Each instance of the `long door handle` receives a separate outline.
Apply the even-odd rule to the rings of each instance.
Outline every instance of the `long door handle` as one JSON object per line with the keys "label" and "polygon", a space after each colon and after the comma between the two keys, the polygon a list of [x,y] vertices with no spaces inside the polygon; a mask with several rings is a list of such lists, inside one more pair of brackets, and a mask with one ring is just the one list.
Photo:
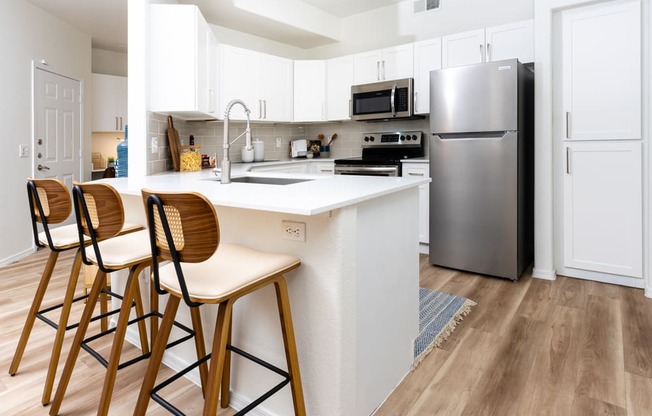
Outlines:
{"label": "long door handle", "polygon": [[51,169],[47,166],[46,166],[39,164],[37,168],[40,171],[46,170],[50,170]]}
{"label": "long door handle", "polygon": [[570,147],[566,147],[566,173],[569,174],[570,174]]}
{"label": "long door handle", "polygon": [[569,139],[570,139],[570,112],[566,112],[566,138]]}

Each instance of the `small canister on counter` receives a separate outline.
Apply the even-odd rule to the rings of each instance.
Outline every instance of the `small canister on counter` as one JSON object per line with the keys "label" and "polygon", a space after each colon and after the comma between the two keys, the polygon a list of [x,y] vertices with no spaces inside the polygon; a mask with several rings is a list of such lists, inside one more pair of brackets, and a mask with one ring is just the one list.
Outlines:
{"label": "small canister on counter", "polygon": [[183,172],[197,171],[201,170],[202,162],[201,154],[197,148],[193,146],[182,146],[180,157],[180,171]]}

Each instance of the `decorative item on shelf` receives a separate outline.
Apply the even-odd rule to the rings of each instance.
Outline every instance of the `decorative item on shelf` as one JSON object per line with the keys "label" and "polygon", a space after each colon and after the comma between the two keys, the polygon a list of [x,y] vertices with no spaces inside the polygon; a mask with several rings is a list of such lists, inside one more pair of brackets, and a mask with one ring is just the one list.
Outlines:
{"label": "decorative item on shelf", "polygon": [[264,157],[265,147],[264,141],[260,140],[256,140],[252,142],[252,144],[254,148],[254,162],[260,162],[264,161]]}
{"label": "decorative item on shelf", "polygon": [[110,155],[107,159],[107,167],[114,167],[115,165],[115,158],[111,156]]}
{"label": "decorative item on shelf", "polygon": [[202,164],[202,158],[199,149],[202,146],[196,145],[189,145],[187,146],[180,146],[181,152],[179,158],[180,172],[186,172],[197,171],[201,170]]}
{"label": "decorative item on shelf", "polygon": [[114,166],[115,162],[115,158],[111,156],[107,158],[107,167],[104,171],[103,176],[103,178],[115,178],[116,176],[116,171]]}
{"label": "decorative item on shelf", "polygon": [[208,155],[206,154],[201,154],[201,168],[207,168],[211,167],[210,163],[210,159]]}

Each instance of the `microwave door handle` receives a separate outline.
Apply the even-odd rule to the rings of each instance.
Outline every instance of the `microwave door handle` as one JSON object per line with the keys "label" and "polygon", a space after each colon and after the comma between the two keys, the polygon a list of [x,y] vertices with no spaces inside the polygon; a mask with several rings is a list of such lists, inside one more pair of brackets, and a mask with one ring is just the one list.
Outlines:
{"label": "microwave door handle", "polygon": [[396,83],[392,88],[390,101],[391,111],[394,117],[396,117],[395,99],[395,95],[397,86]]}

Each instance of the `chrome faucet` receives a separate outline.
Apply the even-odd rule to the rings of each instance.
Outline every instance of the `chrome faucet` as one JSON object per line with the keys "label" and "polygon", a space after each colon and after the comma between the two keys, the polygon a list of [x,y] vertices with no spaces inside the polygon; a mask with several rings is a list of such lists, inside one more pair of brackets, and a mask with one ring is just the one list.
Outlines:
{"label": "chrome faucet", "polygon": [[[224,115],[224,142],[223,146],[224,152],[224,156],[221,169],[221,178],[220,180],[222,184],[227,184],[231,183],[231,163],[229,159],[229,147],[243,135],[245,135],[245,148],[250,151],[253,150],[251,139],[250,118],[250,111],[242,100],[238,99],[234,99],[227,104]],[[246,128],[244,133],[240,135],[229,144],[229,115],[232,108],[235,104],[240,104],[244,109],[246,117]],[[220,171],[217,169],[216,174]]]}

